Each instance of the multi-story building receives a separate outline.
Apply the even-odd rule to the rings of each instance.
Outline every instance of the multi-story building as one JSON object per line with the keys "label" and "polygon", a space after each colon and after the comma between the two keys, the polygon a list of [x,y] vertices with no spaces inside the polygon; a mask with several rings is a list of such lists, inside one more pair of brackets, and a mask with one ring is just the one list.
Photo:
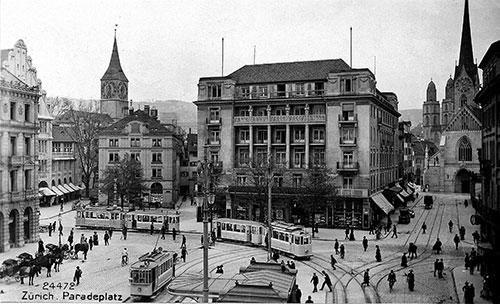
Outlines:
{"label": "multi-story building", "polygon": [[[273,196],[273,217],[278,219],[306,221],[314,216],[324,225],[331,226],[349,225],[367,228],[379,209],[375,206],[381,204],[386,213],[393,206],[379,192],[398,178],[398,162],[395,149],[398,139],[398,102],[395,93],[377,91],[374,73],[366,69],[352,69],[342,59],[253,65],[247,65],[225,77],[200,77],[197,105],[198,109],[198,155],[222,165],[222,172],[228,184],[249,185],[250,179],[248,166],[254,161],[265,160],[270,155],[274,163],[285,172],[274,177],[277,187],[301,188],[310,164],[323,164],[334,171],[339,194],[343,199],[314,215],[303,208],[293,199]],[[228,214],[254,220],[265,210],[253,200],[239,201],[249,197],[248,193],[229,192],[218,198],[218,204],[232,210]]]}
{"label": "multi-story building", "polygon": [[193,196],[197,180],[198,168],[198,160],[197,134],[191,133],[191,129],[189,129],[189,133],[186,135],[184,147],[184,155],[181,161],[180,186],[181,195],[186,195]]}
{"label": "multi-story building", "polygon": [[39,130],[37,136],[37,151],[39,163],[38,170],[38,188],[41,195],[40,200],[40,206],[49,205],[54,204],[57,194],[51,190],[52,170],[52,125],[54,119],[48,110],[46,102],[46,92],[42,90],[41,92],[42,96],[39,100],[39,108],[38,112]]}
{"label": "multi-story building", "polygon": [[483,118],[481,158],[482,192],[480,199],[476,202],[475,206],[481,219],[480,222],[480,232],[482,240],[478,245],[480,253],[484,255],[484,270],[483,274],[487,274],[491,275],[500,273],[500,224],[497,222],[500,217],[500,122],[500,40],[495,42],[491,45],[481,61],[479,66],[483,71],[483,87],[475,97],[475,101],[482,106]]}
{"label": "multi-story building", "polygon": [[38,232],[39,206],[37,186],[37,177],[36,136],[38,128],[38,104],[40,96],[41,81],[37,77],[36,69],[32,65],[32,59],[28,54],[26,45],[23,40],[18,40],[12,49],[0,50],[0,101],[1,105],[0,118],[0,206],[0,251],[6,251],[13,247],[23,246],[26,242],[34,242],[38,240]]}
{"label": "multi-story building", "polygon": [[411,125],[411,121],[401,121],[398,123],[399,139],[399,144],[400,142],[399,150],[397,153],[397,157],[399,158],[399,162],[398,166],[399,174],[398,172],[399,177],[404,179],[408,181],[413,181],[413,157],[412,140]]}
{"label": "multi-story building", "polygon": [[[174,126],[163,125],[157,118],[157,110],[150,111],[149,106],[145,106],[143,110],[131,111],[128,115],[102,130],[99,137],[99,177],[104,178],[104,173],[107,167],[115,165],[126,156],[138,160],[141,164],[143,172],[143,183],[146,189],[144,193],[148,202],[152,204],[159,204],[163,207],[173,207],[178,198],[180,187],[180,162],[182,154],[182,137]],[[113,204],[113,193],[106,193],[100,192],[99,202],[103,204]]]}

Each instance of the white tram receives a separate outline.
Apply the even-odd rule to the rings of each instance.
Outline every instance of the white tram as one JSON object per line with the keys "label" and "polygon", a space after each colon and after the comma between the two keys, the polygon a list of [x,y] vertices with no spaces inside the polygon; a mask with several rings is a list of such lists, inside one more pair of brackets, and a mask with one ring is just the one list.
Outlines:
{"label": "white tram", "polygon": [[[308,232],[305,231],[303,226],[299,226],[292,224],[281,222],[272,222],[272,235],[271,248],[286,254],[299,258],[309,258],[312,254],[312,249],[311,238]],[[268,230],[266,225],[262,223],[253,221],[225,218],[220,218],[215,220],[216,226],[216,235],[218,239],[237,241],[259,246],[266,246],[265,240]]]}
{"label": "white tram", "polygon": [[129,280],[130,284],[130,292],[131,296],[140,297],[150,297],[157,293],[161,289],[173,278],[174,271],[173,269],[175,261],[172,252],[162,251],[161,247],[149,253],[142,255],[137,262],[133,263],[130,267],[130,276]]}
{"label": "white tram", "polygon": [[160,229],[165,224],[170,232],[174,227],[178,232],[180,229],[180,215],[176,211],[165,209],[143,210],[139,210],[127,212],[122,212],[121,207],[86,206],[77,209],[75,221],[76,227],[109,229],[120,230],[125,224],[129,229],[140,230],[149,230],[152,222],[156,231]]}

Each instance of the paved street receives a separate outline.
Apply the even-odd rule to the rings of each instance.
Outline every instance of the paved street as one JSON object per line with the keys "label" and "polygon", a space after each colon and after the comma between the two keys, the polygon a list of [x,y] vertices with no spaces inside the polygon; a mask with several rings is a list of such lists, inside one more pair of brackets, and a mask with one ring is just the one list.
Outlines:
{"label": "paved street", "polygon": [[[355,231],[356,241],[344,241],[344,230],[321,229],[313,243],[314,257],[307,261],[297,261],[298,274],[297,282],[303,293],[303,300],[310,294],[315,303],[402,302],[430,302],[453,303],[462,302],[461,288],[465,280],[475,282],[477,295],[481,287],[479,273],[471,276],[464,270],[463,255],[473,247],[471,235],[475,228],[468,222],[473,209],[463,207],[464,196],[438,194],[433,209],[425,210],[421,199],[413,206],[415,216],[408,225],[398,225],[398,238],[391,238],[389,234],[377,241],[366,231]],[[14,281],[0,283],[0,287],[4,292],[0,297],[0,302],[21,301],[25,290],[30,294],[52,292],[54,301],[64,301],[64,290],[47,288],[47,284],[70,283],[77,265],[83,270],[82,283],[74,288],[76,293],[113,294],[120,295],[122,300],[129,298],[128,277],[128,268],[119,266],[122,247],[127,247],[132,261],[136,260],[140,255],[153,248],[158,236],[145,233],[130,233],[126,241],[120,239],[120,232],[115,232],[109,246],[103,246],[103,231],[98,231],[100,243],[89,252],[87,261],[72,259],[64,261],[59,273],[52,272],[52,277],[47,278],[43,269],[42,276],[35,278],[35,286],[22,285]],[[240,267],[247,265],[251,256],[262,262],[266,257],[265,249],[229,243],[218,243],[209,251],[210,257],[209,265],[212,279],[223,278],[228,279],[226,284],[231,284],[230,279],[238,272]],[[181,208],[181,230],[187,231],[188,253],[187,262],[178,264],[176,284],[200,284],[202,271],[202,251],[200,247],[200,233],[202,225],[193,221],[195,208],[184,204]],[[334,293],[323,291],[312,293],[312,285],[309,281],[313,272],[319,274],[326,269],[334,282]],[[333,242],[335,238],[346,245],[346,256],[344,260],[336,257],[339,262],[337,270],[332,270],[328,258],[333,252]],[[409,242],[414,242],[418,247],[418,258],[409,261],[409,267],[403,270],[400,264],[402,252],[407,250]],[[157,302],[184,300],[191,300],[186,294],[175,293],[175,286],[169,286],[170,293],[165,291],[156,298]],[[35,253],[37,244],[30,244],[22,248],[16,248],[0,255],[1,260],[16,256],[22,252]],[[439,279],[433,276],[433,262],[436,257],[443,258],[445,265],[445,279]],[[68,230],[74,225],[74,210],[62,215],[64,230],[63,242],[67,240]],[[42,209],[41,225],[57,220],[58,209],[53,208]],[[170,250],[179,251],[180,239],[174,241],[169,234],[166,240],[159,240],[157,245]],[[461,242],[457,251],[454,247],[453,237],[462,224],[467,230],[465,241]],[[409,269],[413,269],[416,277],[415,291],[409,293],[404,275]],[[442,239],[444,251],[439,257],[430,251],[438,235]],[[397,273],[397,280],[393,292],[388,291],[387,274],[392,269]],[[363,271],[370,268],[371,286],[362,288]],[[40,234],[45,243],[58,243],[58,236],[48,237],[48,232]],[[375,262],[375,245],[379,245],[382,253],[382,263]],[[88,237],[94,231],[75,229],[75,240],[83,233]],[[368,250],[364,252],[360,241],[365,234],[369,240]],[[215,274],[216,265],[224,265],[224,275]],[[455,223],[452,234],[448,230],[447,223],[450,219]],[[424,235],[420,228],[424,220],[429,228]],[[476,304],[483,300],[476,296]],[[392,218],[397,223],[397,213]]]}

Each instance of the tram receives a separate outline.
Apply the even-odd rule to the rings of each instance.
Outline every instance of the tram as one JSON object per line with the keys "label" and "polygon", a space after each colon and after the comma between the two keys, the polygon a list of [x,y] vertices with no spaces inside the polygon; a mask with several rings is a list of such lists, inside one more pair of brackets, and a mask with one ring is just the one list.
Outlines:
{"label": "tram", "polygon": [[429,195],[425,195],[424,198],[424,203],[425,207],[423,208],[428,209],[432,209],[433,205],[433,196]]}
{"label": "tram", "polygon": [[170,232],[174,227],[178,232],[180,229],[180,215],[175,211],[166,209],[140,210],[125,212],[119,207],[87,206],[77,208],[75,223],[76,227],[89,228],[94,228],[120,230],[125,224],[129,229],[140,230],[149,230],[152,222],[153,223],[155,230],[160,230],[164,224]]}
{"label": "tram", "polygon": [[163,251],[161,247],[139,257],[139,260],[134,263],[130,266],[130,276],[129,280],[130,284],[130,292],[131,296],[147,298],[151,297],[163,288],[166,284],[170,282],[174,274],[174,257],[172,253],[167,251]]}
{"label": "tram", "polygon": [[[312,256],[312,246],[310,234],[305,231],[303,226],[298,226],[293,224],[282,222],[272,222],[272,229],[271,248],[296,258],[308,258]],[[223,240],[236,241],[259,246],[266,246],[266,238],[268,231],[267,226],[262,223],[253,221],[225,218],[220,218],[215,220],[216,226],[216,235],[218,239]]]}

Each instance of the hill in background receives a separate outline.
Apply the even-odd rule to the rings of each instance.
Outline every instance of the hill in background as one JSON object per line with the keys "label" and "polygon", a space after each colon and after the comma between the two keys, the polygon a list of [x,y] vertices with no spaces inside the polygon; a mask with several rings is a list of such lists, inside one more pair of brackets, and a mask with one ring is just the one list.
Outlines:
{"label": "hill in background", "polygon": [[158,109],[159,114],[159,118],[161,122],[166,123],[172,123],[176,124],[182,128],[188,133],[190,127],[192,133],[197,133],[197,109],[194,103],[177,100],[156,100],[154,101],[144,101],[140,102],[134,101],[133,104],[134,109],[143,109],[145,105],[150,105],[150,107]]}
{"label": "hill in background", "polygon": [[401,112],[401,116],[399,119],[400,121],[404,120],[405,121],[411,121],[412,125],[412,128],[417,126],[418,124],[422,123],[423,118],[422,117],[422,109],[408,109],[404,110],[399,110],[400,114]]}

